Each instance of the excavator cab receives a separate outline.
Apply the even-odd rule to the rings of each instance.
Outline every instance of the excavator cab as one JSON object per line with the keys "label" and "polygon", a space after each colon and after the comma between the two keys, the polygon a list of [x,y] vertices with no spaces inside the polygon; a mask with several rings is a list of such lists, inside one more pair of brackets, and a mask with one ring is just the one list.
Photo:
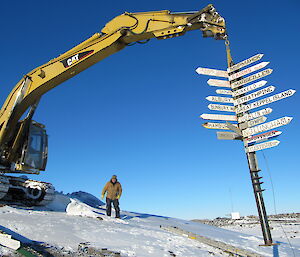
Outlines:
{"label": "excavator cab", "polygon": [[46,165],[47,161],[48,151],[48,137],[45,130],[43,125],[32,121],[30,125],[29,130],[27,141],[27,142],[28,143],[23,145],[21,160],[21,165],[24,166],[31,168],[35,170],[45,170]]}
{"label": "excavator cab", "polygon": [[29,179],[25,176],[17,177],[4,175],[4,173],[17,173],[36,174],[45,169],[47,161],[48,151],[48,141],[45,126],[30,119],[25,119],[19,122],[17,133],[14,143],[16,147],[15,153],[11,152],[11,156],[14,157],[14,166],[10,170],[8,167],[0,172],[0,202],[20,203],[31,206],[34,205],[44,205],[54,200],[55,190],[52,184]]}

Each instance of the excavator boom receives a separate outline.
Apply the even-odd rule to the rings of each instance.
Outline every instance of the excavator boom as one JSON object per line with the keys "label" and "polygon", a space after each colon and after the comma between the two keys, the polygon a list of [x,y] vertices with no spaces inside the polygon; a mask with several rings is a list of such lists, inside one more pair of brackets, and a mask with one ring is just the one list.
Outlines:
{"label": "excavator boom", "polygon": [[137,13],[125,13],[108,22],[101,32],[95,34],[90,38],[63,54],[56,58],[26,74],[22,80],[17,84],[8,97],[2,107],[0,113],[0,147],[9,142],[13,134],[13,129],[26,110],[36,102],[43,94],[96,63],[114,53],[119,51],[131,43],[150,39],[152,38],[165,39],[183,35],[188,31],[200,29],[205,37],[210,36],[219,39],[223,39],[225,35],[225,20],[218,14],[213,6],[209,5],[201,11],[193,13],[172,13],[169,11],[161,11]]}
{"label": "excavator boom", "polygon": [[[213,37],[216,39],[225,39],[226,35],[225,25],[225,21],[211,4],[206,7],[198,12],[191,12],[173,13],[169,11],[159,11],[135,13],[125,13],[115,18],[106,24],[100,33],[96,33],[91,37],[58,57],[51,60],[47,63],[38,67],[27,74],[18,82],[9,95],[3,105],[0,111],[0,173],[34,173],[38,174],[40,170],[45,170],[47,158],[47,135],[43,125],[32,120],[35,110],[42,95],[96,63],[109,56],[121,50],[127,46],[135,43],[148,41],[153,38],[162,39],[167,39],[184,35],[187,31],[196,30],[201,30],[204,37]],[[38,185],[31,181],[30,195],[37,191],[37,187],[42,188],[44,185]],[[0,188],[1,190],[1,177],[3,181],[2,185],[9,185],[6,178],[0,176]],[[18,186],[13,190],[18,191],[22,183],[19,180],[14,182]],[[7,194],[8,186],[4,187],[3,195]],[[22,120],[20,120],[27,110],[28,110],[27,116]]]}

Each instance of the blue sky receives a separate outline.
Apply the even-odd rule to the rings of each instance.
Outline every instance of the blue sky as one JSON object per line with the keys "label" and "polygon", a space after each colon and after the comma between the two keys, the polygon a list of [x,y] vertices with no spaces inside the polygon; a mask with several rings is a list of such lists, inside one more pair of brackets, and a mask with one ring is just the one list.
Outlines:
{"label": "blue sky", "polygon": [[[214,88],[208,86],[206,82],[209,77],[201,76],[194,72],[198,66],[222,69],[226,69],[225,43],[209,38],[202,38],[201,31],[193,31],[182,37],[160,41],[153,39],[147,44],[128,47],[102,61],[44,95],[35,116],[36,120],[46,125],[49,136],[49,157],[47,170],[40,175],[31,178],[52,182],[58,191],[70,192],[82,190],[99,196],[103,186],[112,174],[117,174],[125,190],[120,204],[122,209],[189,219],[196,218],[212,218],[225,215],[231,212],[230,190],[234,209],[244,215],[257,213],[245,154],[241,142],[217,140],[215,130],[204,129],[201,125],[203,121],[198,116],[203,113],[216,113],[207,109],[208,101],[204,98],[209,95],[215,95]],[[4,101],[9,92],[24,74],[73,47],[100,30],[110,20],[126,11],[131,12],[158,10],[184,11],[199,10],[211,2],[204,1],[106,1],[53,1],[1,1],[1,53],[2,59],[0,83],[1,87],[0,100]],[[226,20],[231,43],[233,57],[236,63],[258,53],[264,53],[263,61],[270,61],[269,67],[275,70],[267,78],[268,84],[276,87],[275,94],[290,88],[298,90],[299,85],[299,40],[298,15],[300,4],[295,0],[280,2],[255,0],[251,1],[216,1],[212,2]],[[281,145],[264,152],[270,167],[269,173],[261,152],[258,152],[259,164],[262,170],[264,195],[268,213],[274,213],[270,174],[273,181],[278,212],[299,212],[299,134],[299,92],[292,97],[270,105],[274,112],[268,116],[268,121],[285,116],[295,117],[292,123],[279,129],[284,132],[279,138]]]}

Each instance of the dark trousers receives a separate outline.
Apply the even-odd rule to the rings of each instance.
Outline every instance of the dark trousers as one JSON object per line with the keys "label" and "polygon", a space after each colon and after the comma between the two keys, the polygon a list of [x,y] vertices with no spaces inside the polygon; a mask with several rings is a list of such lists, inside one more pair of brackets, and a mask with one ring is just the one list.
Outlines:
{"label": "dark trousers", "polygon": [[106,198],[106,212],[107,216],[111,216],[111,204],[112,202],[116,213],[116,218],[120,218],[120,212],[119,203],[118,199],[113,200],[108,198]]}

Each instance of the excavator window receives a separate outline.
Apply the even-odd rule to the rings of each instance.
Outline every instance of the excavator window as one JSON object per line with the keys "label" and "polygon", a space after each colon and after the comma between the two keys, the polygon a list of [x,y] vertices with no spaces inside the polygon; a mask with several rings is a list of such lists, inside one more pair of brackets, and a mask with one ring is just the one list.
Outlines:
{"label": "excavator window", "polygon": [[22,151],[25,153],[23,157],[23,162],[25,165],[34,169],[42,170],[45,168],[47,159],[47,135],[45,129],[44,129],[33,124],[31,124],[28,139],[28,143],[25,151]]}

